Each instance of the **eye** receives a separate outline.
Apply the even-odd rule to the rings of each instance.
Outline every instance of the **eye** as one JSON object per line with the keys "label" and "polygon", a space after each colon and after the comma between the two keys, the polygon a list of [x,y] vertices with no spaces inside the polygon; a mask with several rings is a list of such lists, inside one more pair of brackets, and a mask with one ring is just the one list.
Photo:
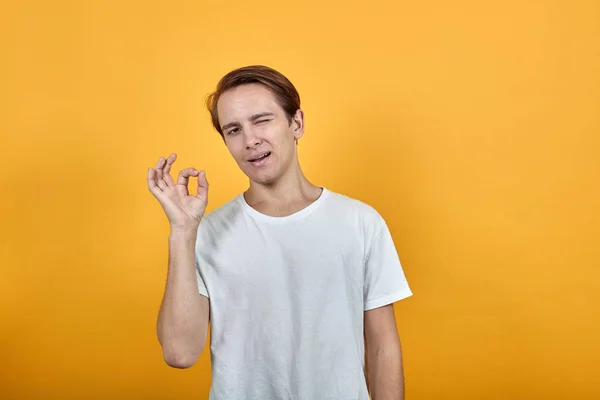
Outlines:
{"label": "eye", "polygon": [[235,128],[230,130],[229,130],[227,134],[230,135],[237,133],[239,130],[239,128]]}
{"label": "eye", "polygon": [[261,124],[271,121],[268,119],[261,119],[263,120],[259,120],[258,119],[257,124]]}

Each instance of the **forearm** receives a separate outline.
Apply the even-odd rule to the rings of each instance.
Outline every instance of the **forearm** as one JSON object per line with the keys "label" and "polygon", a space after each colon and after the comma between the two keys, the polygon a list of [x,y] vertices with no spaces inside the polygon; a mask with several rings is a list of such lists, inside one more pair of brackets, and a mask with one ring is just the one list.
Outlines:
{"label": "forearm", "polygon": [[195,251],[196,231],[192,232],[171,232],[169,239],[169,261],[166,286],[159,314],[157,325],[157,332],[159,341],[162,347],[165,360],[171,366],[184,368],[193,364],[205,345],[208,319],[208,303],[198,292],[198,288],[195,267]]}
{"label": "forearm", "polygon": [[399,340],[395,340],[389,343],[381,344],[371,343],[371,346],[367,348],[369,385],[371,391],[372,400],[404,400],[404,377],[401,348]]}

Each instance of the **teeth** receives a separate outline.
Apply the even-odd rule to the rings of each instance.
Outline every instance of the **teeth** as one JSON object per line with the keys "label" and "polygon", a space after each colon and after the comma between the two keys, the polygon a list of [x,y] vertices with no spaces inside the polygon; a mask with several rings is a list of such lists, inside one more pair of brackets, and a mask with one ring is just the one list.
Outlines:
{"label": "teeth", "polygon": [[253,161],[255,161],[260,160],[264,158],[268,155],[270,154],[268,153],[265,154],[252,160]]}

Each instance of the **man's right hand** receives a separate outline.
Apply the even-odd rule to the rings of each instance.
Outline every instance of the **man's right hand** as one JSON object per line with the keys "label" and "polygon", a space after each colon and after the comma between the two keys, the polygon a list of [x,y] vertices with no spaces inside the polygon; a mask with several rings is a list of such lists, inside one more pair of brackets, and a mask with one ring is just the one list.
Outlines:
{"label": "man's right hand", "polygon": [[[148,168],[148,187],[151,193],[157,198],[166,214],[171,226],[171,230],[180,230],[187,231],[196,230],[205,212],[208,201],[208,183],[204,171],[199,171],[193,168],[187,168],[180,171],[176,184],[170,175],[170,170],[177,157],[176,153],[172,153],[166,160],[161,156],[154,168]],[[190,195],[188,189],[189,177],[198,176],[198,188],[196,196]]]}

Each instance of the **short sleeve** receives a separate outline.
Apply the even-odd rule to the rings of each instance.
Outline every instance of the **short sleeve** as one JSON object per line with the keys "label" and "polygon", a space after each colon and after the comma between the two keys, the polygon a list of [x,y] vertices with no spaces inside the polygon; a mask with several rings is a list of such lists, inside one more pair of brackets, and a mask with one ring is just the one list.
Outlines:
{"label": "short sleeve", "polygon": [[201,273],[200,270],[198,262],[196,264],[196,275],[198,286],[198,290],[200,294],[206,297],[209,297],[208,294],[207,288]]}
{"label": "short sleeve", "polygon": [[383,220],[380,228],[373,238],[367,253],[365,267],[364,298],[364,309],[365,311],[387,305],[403,299],[413,295],[409,286],[390,232],[388,227]]}
{"label": "short sleeve", "polygon": [[[206,279],[208,272],[208,268],[209,262],[208,258],[203,250],[206,248],[205,243],[205,238],[206,234],[204,230],[199,228],[195,248],[195,265],[198,290],[200,294],[206,297],[209,297],[206,283]],[[201,223],[201,228],[204,225]]]}

